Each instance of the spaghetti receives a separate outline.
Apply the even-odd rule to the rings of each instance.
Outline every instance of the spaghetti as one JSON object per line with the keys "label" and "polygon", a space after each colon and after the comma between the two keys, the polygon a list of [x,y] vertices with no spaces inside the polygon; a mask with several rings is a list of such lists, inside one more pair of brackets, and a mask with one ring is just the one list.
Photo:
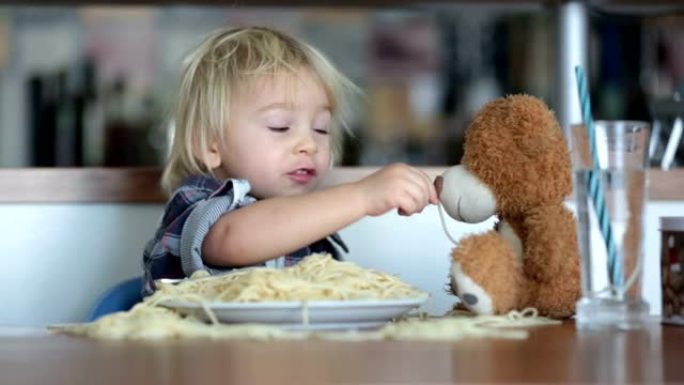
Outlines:
{"label": "spaghetti", "polygon": [[336,261],[328,254],[312,254],[296,265],[282,269],[261,267],[239,270],[225,275],[205,277],[193,277],[178,284],[160,284],[158,290],[148,300],[155,304],[171,297],[190,301],[247,302],[278,301],[345,300],[372,299],[399,299],[423,297],[425,293],[407,284],[396,277],[379,271],[363,268],[353,263]]}
{"label": "spaghetti", "polygon": [[[304,301],[303,324],[308,322],[306,302],[317,300],[397,299],[422,297],[426,294],[390,275],[378,271],[362,268],[352,263],[336,261],[326,254],[314,254],[304,259],[300,264],[283,269],[259,268],[246,269],[220,276],[194,276],[176,285],[166,283],[160,284],[157,292],[129,311],[110,314],[91,323],[51,327],[53,331],[101,339],[161,340],[187,338],[233,339],[292,339],[312,337],[331,339],[360,340],[395,339],[435,339],[450,340],[470,337],[524,338],[527,333],[522,330],[503,330],[508,326],[522,327],[547,324],[554,322],[538,317],[534,309],[505,316],[476,317],[459,315],[435,319],[411,318],[388,324],[379,330],[370,332],[331,333],[319,332],[292,332],[272,325],[258,324],[220,324],[206,303],[214,302]],[[201,303],[211,324],[207,324],[191,315],[185,315],[161,306],[165,300],[195,301]]]}

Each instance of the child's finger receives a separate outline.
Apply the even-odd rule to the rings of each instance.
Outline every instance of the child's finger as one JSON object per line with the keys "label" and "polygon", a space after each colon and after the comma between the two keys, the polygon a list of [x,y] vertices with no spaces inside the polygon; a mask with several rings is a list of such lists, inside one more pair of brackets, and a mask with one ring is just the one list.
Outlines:
{"label": "child's finger", "polygon": [[435,204],[439,204],[440,200],[439,201],[439,196],[434,185],[431,182],[430,185],[430,203]]}
{"label": "child's finger", "polygon": [[419,180],[414,182],[409,186],[407,186],[407,190],[408,198],[413,201],[414,205],[413,213],[417,212],[429,204],[429,193],[425,185]]}
{"label": "child's finger", "polygon": [[400,215],[402,212],[404,216],[409,216],[415,213],[418,208],[420,204],[417,200],[415,196],[408,192],[399,200],[399,209]]}
{"label": "child's finger", "polygon": [[426,205],[429,203],[435,204],[439,202],[438,196],[433,182],[430,178],[428,174],[420,170],[414,169],[419,173],[424,191],[426,197],[427,197],[426,201]]}
{"label": "child's finger", "polygon": [[425,191],[428,203],[435,204],[439,203],[439,198],[435,187],[433,182],[430,180],[428,175],[424,174],[426,178],[425,181]]}

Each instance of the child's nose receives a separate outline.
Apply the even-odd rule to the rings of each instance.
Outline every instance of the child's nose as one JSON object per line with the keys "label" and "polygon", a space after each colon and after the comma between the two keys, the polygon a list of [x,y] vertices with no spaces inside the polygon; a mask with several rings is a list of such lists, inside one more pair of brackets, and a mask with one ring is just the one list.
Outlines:
{"label": "child's nose", "polygon": [[298,140],[296,148],[296,153],[313,153],[317,150],[317,146],[316,142],[311,134],[302,134]]}

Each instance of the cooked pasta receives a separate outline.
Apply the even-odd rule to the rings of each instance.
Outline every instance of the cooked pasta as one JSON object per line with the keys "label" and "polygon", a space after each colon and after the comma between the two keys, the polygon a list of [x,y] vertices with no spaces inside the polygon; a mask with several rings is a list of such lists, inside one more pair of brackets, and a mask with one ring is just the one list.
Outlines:
{"label": "cooked pasta", "polygon": [[151,306],[142,302],[129,311],[113,313],[102,317],[94,322],[81,324],[65,325],[55,325],[48,328],[53,331],[61,333],[98,339],[121,340],[165,340],[190,338],[231,339],[239,338],[260,340],[271,339],[298,338],[299,336],[274,326],[255,324],[223,324],[209,325],[192,317],[184,317],[172,310],[160,307]]}
{"label": "cooked pasta", "polygon": [[425,293],[405,283],[396,277],[379,271],[363,268],[353,263],[336,261],[328,254],[312,254],[296,265],[282,269],[261,267],[239,270],[225,275],[205,277],[195,277],[177,284],[160,284],[158,290],[149,300],[157,303],[170,297],[192,301],[245,302],[280,301],[345,300],[372,299],[398,299],[424,297]]}
{"label": "cooked pasta", "polygon": [[[315,254],[306,258],[297,265],[283,269],[257,268],[247,269],[220,276],[194,276],[178,284],[160,284],[156,293],[129,311],[107,315],[92,323],[51,327],[54,331],[93,338],[111,339],[162,340],[167,339],[194,338],[229,339],[233,338],[252,339],[286,339],[311,337],[331,339],[359,340],[396,339],[431,339],[450,340],[470,337],[525,338],[527,332],[523,330],[504,330],[508,326],[522,327],[547,324],[554,322],[537,316],[534,309],[519,313],[510,313],[506,316],[479,317],[459,315],[437,319],[410,318],[387,324],[379,330],[368,332],[295,332],[285,330],[274,325],[258,324],[220,324],[207,304],[218,302],[303,301],[302,324],[308,324],[307,301],[320,300],[399,299],[425,297],[425,293],[392,276],[378,271],[362,268],[352,263],[335,261],[329,255]],[[207,324],[191,315],[186,315],[161,306],[167,300],[195,301],[201,304],[212,324]]]}
{"label": "cooked pasta", "polygon": [[528,327],[560,324],[560,321],[539,317],[534,309],[528,309],[523,312],[512,311],[506,315],[492,316],[477,316],[466,314],[459,314],[437,318],[410,318],[389,323],[375,331],[319,332],[288,331],[272,325],[258,324],[222,324],[210,325],[191,317],[185,318],[171,310],[140,303],[129,312],[120,312],[105,316],[93,323],[52,327],[53,331],[79,336],[100,339],[160,340],[196,338],[217,339],[239,339],[262,340],[314,338],[350,341],[384,340],[423,340],[450,341],[473,338],[525,339],[529,336]]}
{"label": "cooked pasta", "polygon": [[562,322],[543,317],[539,317],[536,309],[528,308],[521,312],[513,310],[504,315],[474,315],[467,313],[457,313],[446,317],[426,319],[411,318],[401,322],[391,323],[382,328],[380,332],[383,338],[405,340],[458,340],[466,338],[487,338],[526,339],[529,333],[525,328],[535,326],[556,325]]}

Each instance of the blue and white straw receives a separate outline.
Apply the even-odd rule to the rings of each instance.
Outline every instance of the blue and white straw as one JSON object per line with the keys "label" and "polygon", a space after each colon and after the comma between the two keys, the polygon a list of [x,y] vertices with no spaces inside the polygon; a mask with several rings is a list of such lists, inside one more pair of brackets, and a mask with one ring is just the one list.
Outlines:
{"label": "blue and white straw", "polygon": [[587,81],[583,69],[579,66],[575,67],[578,90],[582,110],[583,118],[587,131],[593,166],[589,173],[588,188],[597,216],[601,232],[603,237],[607,252],[608,260],[608,266],[611,284],[618,289],[622,286],[623,276],[621,264],[617,254],[616,244],[610,222],[610,215],[605,200],[603,187],[600,178],[600,167],[596,143],[594,122],[592,117],[590,100],[588,90]]}

